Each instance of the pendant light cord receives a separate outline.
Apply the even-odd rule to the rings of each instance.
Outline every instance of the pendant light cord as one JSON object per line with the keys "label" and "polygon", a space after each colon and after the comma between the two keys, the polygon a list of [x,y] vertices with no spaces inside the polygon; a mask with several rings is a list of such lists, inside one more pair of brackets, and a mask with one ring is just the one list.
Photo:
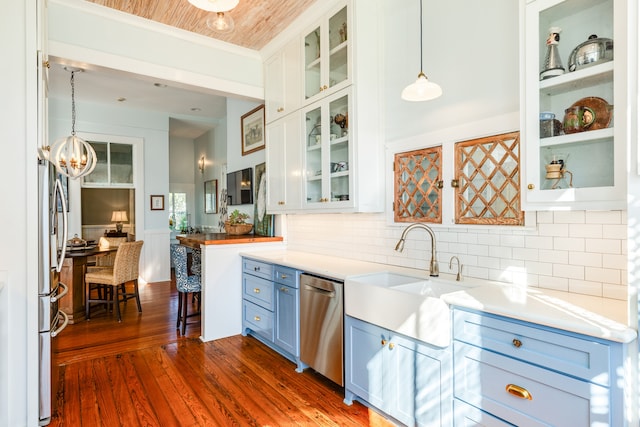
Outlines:
{"label": "pendant light cord", "polygon": [[74,76],[75,72],[71,70],[70,84],[71,82],[71,94],[72,106],[71,110],[72,118],[72,128],[71,135],[75,137],[75,123],[76,119],[75,100],[75,91]]}
{"label": "pendant light cord", "polygon": [[423,71],[423,0],[419,0],[420,2],[420,63],[421,61],[420,68],[420,74],[424,74]]}

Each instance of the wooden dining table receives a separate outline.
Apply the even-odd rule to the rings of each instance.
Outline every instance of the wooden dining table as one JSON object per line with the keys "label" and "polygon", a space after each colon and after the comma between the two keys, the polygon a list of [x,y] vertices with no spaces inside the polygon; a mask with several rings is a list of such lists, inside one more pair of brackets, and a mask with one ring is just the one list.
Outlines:
{"label": "wooden dining table", "polygon": [[66,296],[60,300],[59,308],[65,312],[69,318],[69,323],[76,323],[85,319],[85,284],[84,279],[88,264],[88,260],[92,257],[107,255],[112,252],[117,251],[117,247],[100,248],[98,245],[97,247],[73,248],[68,247],[59,277],[59,281],[68,286],[68,292]]}

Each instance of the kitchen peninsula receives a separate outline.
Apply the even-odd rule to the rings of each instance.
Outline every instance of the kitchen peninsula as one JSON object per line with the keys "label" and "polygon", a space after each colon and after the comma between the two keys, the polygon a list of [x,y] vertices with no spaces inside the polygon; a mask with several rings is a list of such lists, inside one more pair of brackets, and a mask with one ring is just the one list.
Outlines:
{"label": "kitchen peninsula", "polygon": [[178,234],[177,239],[182,245],[202,250],[202,269],[201,276],[202,290],[201,341],[208,341],[240,334],[242,327],[242,311],[241,252],[283,249],[285,245],[282,237],[257,236],[252,234],[244,235],[231,235],[223,233]]}

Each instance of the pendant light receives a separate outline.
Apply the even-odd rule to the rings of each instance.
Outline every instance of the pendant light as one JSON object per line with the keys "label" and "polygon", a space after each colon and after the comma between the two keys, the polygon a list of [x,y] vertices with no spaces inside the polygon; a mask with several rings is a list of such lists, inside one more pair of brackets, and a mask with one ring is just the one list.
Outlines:
{"label": "pendant light", "polygon": [[219,34],[226,34],[231,32],[235,29],[235,24],[231,16],[225,13],[236,7],[240,0],[187,0],[194,6],[207,11],[216,13],[209,17],[206,22],[208,28]]}
{"label": "pendant light", "polygon": [[439,85],[428,80],[427,76],[423,73],[423,23],[422,0],[419,0],[420,4],[420,72],[416,81],[404,88],[401,95],[402,99],[409,101],[425,101],[434,99],[442,95],[442,90]]}
{"label": "pendant light", "polygon": [[87,142],[75,135],[75,122],[76,118],[75,101],[75,73],[82,72],[82,69],[73,67],[65,67],[65,70],[71,72],[70,83],[71,84],[72,126],[71,135],[57,140],[49,147],[48,159],[55,165],[58,172],[71,178],[76,179],[91,173],[95,167],[97,160],[94,148]]}

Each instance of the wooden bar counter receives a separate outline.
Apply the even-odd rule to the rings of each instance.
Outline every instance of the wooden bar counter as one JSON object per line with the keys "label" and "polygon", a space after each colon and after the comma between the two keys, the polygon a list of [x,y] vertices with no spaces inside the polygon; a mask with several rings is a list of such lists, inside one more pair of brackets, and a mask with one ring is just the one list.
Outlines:
{"label": "wooden bar counter", "polygon": [[176,239],[183,245],[201,250],[201,279],[202,289],[201,326],[201,341],[208,341],[240,334],[242,330],[242,271],[241,252],[252,251],[283,249],[285,245],[282,237],[268,237],[249,234],[245,235],[230,235],[225,233],[179,234]]}
{"label": "wooden bar counter", "polygon": [[283,241],[283,238],[279,236],[272,237],[249,234],[243,235],[231,235],[224,233],[201,233],[197,234],[183,234],[176,237],[177,239],[182,245],[194,248],[199,249],[201,245],[218,245],[235,244],[254,243],[277,242]]}

